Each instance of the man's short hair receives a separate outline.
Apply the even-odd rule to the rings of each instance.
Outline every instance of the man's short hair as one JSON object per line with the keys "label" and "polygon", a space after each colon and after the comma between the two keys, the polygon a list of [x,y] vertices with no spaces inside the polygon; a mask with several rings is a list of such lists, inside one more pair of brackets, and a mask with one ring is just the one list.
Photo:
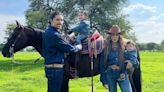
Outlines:
{"label": "man's short hair", "polygon": [[51,13],[49,19],[50,19],[54,20],[52,19],[57,15],[64,15],[62,13],[58,11],[55,11]]}

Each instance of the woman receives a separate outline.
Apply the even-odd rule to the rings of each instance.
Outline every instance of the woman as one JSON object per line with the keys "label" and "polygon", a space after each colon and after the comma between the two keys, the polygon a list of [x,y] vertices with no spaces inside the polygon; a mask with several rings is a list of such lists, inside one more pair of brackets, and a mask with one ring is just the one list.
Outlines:
{"label": "woman", "polygon": [[[105,40],[105,41],[104,55],[102,57],[102,61],[100,65],[100,70],[101,74],[100,79],[104,86],[104,87],[109,88],[109,91],[112,92],[117,92],[117,83],[118,83],[122,92],[132,92],[132,88],[129,81],[128,76],[126,71],[125,75],[125,79],[123,80],[118,80],[120,76],[121,70],[123,69],[125,61],[124,57],[125,45],[125,40],[124,42],[123,38],[121,34],[121,31],[118,25],[113,25],[107,32],[107,34],[109,34]],[[128,63],[126,68],[128,68],[132,66],[130,63]]]}

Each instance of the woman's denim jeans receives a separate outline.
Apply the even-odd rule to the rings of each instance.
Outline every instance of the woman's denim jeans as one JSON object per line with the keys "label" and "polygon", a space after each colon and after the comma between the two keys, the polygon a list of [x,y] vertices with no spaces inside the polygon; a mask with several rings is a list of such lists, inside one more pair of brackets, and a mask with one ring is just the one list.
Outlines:
{"label": "woman's denim jeans", "polygon": [[127,74],[126,75],[125,80],[120,81],[116,80],[119,78],[117,77],[115,77],[110,74],[112,73],[108,73],[111,71],[109,69],[107,72],[107,76],[108,84],[109,88],[108,86],[110,92],[117,92],[117,83],[118,83],[121,90],[121,92],[132,92],[132,88]]}

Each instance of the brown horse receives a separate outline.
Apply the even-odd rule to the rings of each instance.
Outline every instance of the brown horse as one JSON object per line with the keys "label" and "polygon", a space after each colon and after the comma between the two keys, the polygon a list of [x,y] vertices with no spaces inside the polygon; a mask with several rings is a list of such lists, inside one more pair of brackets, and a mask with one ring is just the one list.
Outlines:
{"label": "brown horse", "polygon": [[[6,57],[11,57],[11,53],[10,49],[12,46],[14,53],[21,50],[22,49],[28,46],[33,46],[42,56],[42,34],[45,32],[37,31],[32,28],[23,26],[21,25],[17,22],[17,26],[5,45],[2,51],[3,56]],[[102,52],[100,49],[97,54],[97,58],[93,58],[93,73],[91,70],[91,58],[89,55],[89,53],[75,55],[75,54],[70,55],[66,58],[65,67],[65,71],[63,81],[62,92],[67,92],[69,91],[68,84],[70,78],[72,78],[72,76],[70,76],[70,69],[75,69],[75,71],[78,77],[80,78],[85,77],[89,77],[94,76],[99,74],[99,70],[100,59],[102,55],[101,56]],[[140,68],[134,71],[133,78],[134,83],[137,90],[137,92],[141,92],[141,77]],[[74,57],[76,56],[81,56],[78,58]],[[99,47],[98,45],[97,47]],[[138,58],[139,60],[139,57]]]}

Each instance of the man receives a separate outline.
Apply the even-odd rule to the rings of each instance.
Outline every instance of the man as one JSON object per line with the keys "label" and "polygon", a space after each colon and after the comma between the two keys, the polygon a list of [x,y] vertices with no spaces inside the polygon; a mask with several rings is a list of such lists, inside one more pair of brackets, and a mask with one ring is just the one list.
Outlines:
{"label": "man", "polygon": [[77,52],[82,49],[81,45],[73,46],[65,41],[62,37],[62,33],[60,31],[61,27],[62,29],[63,21],[63,15],[61,13],[57,12],[53,12],[50,17],[49,23],[50,23],[49,27],[45,30],[45,33],[43,33],[43,56],[45,60],[45,71],[46,77],[48,80],[48,92],[60,92],[63,78],[63,74],[64,58],[64,53],[73,53]]}

